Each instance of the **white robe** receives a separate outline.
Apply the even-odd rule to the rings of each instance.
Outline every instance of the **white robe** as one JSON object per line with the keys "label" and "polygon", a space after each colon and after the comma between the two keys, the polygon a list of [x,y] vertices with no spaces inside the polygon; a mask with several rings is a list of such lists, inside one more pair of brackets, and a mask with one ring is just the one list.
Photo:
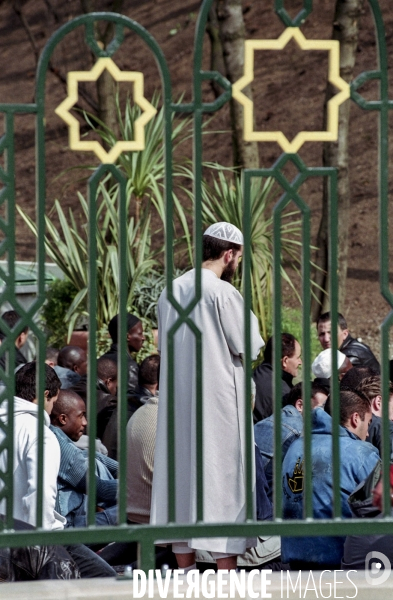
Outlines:
{"label": "white robe", "polygon": [[[246,514],[245,429],[245,401],[251,411],[251,398],[245,399],[245,375],[240,357],[245,353],[244,324],[244,302],[242,297],[232,285],[219,279],[212,270],[202,269],[202,296],[190,317],[202,333],[203,417],[204,523],[235,523],[244,522]],[[176,523],[196,523],[196,351],[195,336],[187,325],[182,324],[174,336],[175,441],[176,503]],[[179,315],[168,301],[164,289],[158,304],[159,338],[159,350],[161,354],[160,395],[152,493],[151,524],[162,524],[168,523],[167,480],[167,370],[168,366],[167,345],[167,334]],[[200,538],[186,540],[191,548],[227,553],[241,554],[249,547],[256,545],[256,539],[234,538]],[[186,307],[195,296],[195,269],[173,281],[174,296],[182,307]],[[256,317],[251,313],[251,354],[254,360],[264,343],[260,336]]]}

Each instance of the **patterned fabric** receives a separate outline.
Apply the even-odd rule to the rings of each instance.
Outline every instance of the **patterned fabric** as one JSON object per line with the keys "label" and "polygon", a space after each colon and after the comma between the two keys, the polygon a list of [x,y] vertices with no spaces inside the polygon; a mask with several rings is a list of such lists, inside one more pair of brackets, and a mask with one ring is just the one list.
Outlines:
{"label": "patterned fabric", "polygon": [[243,235],[239,229],[235,226],[229,223],[225,222],[219,222],[208,227],[208,229],[203,234],[213,237],[226,241],[232,242],[237,244],[244,245],[244,240]]}
{"label": "patterned fabric", "polygon": [[[65,433],[59,428],[51,425],[50,428],[57,438],[60,446],[61,454],[60,467],[58,477],[58,492],[56,502],[56,510],[67,519],[67,526],[72,526],[75,515],[79,510],[85,500],[88,466],[88,455],[87,451],[79,449]],[[96,452],[96,469],[97,503],[104,503],[110,506],[116,504],[118,484],[115,478],[118,474],[118,463],[103,454]]]}

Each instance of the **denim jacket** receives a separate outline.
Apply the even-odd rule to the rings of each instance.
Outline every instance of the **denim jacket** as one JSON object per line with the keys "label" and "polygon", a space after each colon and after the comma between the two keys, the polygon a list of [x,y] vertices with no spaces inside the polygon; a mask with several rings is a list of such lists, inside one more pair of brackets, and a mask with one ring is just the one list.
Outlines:
{"label": "denim jacket", "polygon": [[[321,408],[315,408],[312,413],[312,495],[313,515],[314,519],[329,519],[333,517],[332,448],[332,418]],[[364,480],[374,468],[379,459],[377,449],[369,443],[361,440],[346,428],[340,426],[339,431],[341,508],[343,518],[351,518],[351,511],[347,499],[360,482]],[[322,537],[282,538],[282,562],[299,561],[324,565],[339,565],[342,560],[345,537]],[[303,519],[303,438],[299,438],[290,447],[283,462],[282,480],[283,488],[283,519]]]}
{"label": "denim jacket", "polygon": [[[273,466],[274,444],[274,415],[270,416],[254,425],[254,432],[255,442],[260,452],[269,490],[268,494],[270,499],[272,499],[273,489]],[[292,405],[287,405],[282,409],[281,414],[282,450],[282,459],[283,461],[289,447],[293,441],[300,437],[303,431],[303,419],[301,413]]]}

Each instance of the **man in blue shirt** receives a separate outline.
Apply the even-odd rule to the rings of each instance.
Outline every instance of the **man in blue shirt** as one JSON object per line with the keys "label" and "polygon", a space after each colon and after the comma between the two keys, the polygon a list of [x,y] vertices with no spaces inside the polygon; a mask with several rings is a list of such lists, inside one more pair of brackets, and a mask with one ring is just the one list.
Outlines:
{"label": "man in blue shirt", "polygon": [[[350,391],[341,391],[340,396],[340,425],[339,429],[341,509],[343,518],[351,518],[351,512],[347,500],[358,484],[366,478],[375,466],[379,459],[378,453],[374,446],[365,441],[368,434],[368,426],[372,419],[371,407],[367,398]],[[321,408],[315,408],[312,414],[312,493],[313,515],[314,519],[329,519],[333,517],[332,417]],[[345,537],[319,536],[320,537],[282,538],[282,561],[290,564],[291,569],[339,569],[343,555]],[[283,462],[282,478],[283,490],[283,519],[303,519],[303,477],[304,457],[303,438],[298,438],[290,447]]]}
{"label": "man in blue shirt", "polygon": [[[60,391],[57,403],[51,415],[51,429],[56,436],[60,446],[61,454],[60,467],[58,477],[58,492],[56,504],[56,510],[67,519],[67,526],[81,527],[86,525],[86,503],[88,464],[88,452],[79,448],[73,443],[79,440],[83,433],[87,424],[85,402],[74,392],[68,389]],[[96,514],[96,525],[116,525],[117,518],[118,463],[96,451],[96,503],[101,505],[99,510]]]}

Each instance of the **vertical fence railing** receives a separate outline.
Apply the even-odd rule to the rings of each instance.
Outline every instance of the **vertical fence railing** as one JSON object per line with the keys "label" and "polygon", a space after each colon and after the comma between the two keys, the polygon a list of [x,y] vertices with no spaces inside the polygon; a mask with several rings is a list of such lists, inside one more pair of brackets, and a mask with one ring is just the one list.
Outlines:
{"label": "vertical fence railing", "polygon": [[[38,339],[38,390],[40,417],[39,422],[37,531],[12,533],[13,480],[11,467],[0,477],[3,487],[0,493],[0,500],[6,500],[6,520],[0,536],[0,546],[17,546],[23,544],[126,541],[138,541],[140,563],[143,569],[154,568],[154,542],[165,538],[182,539],[190,537],[276,535],[344,535],[348,533],[393,533],[393,523],[389,520],[343,520],[341,516],[339,430],[339,398],[337,364],[333,361],[332,405],[333,409],[333,520],[313,520],[311,458],[311,408],[307,402],[304,408],[305,501],[303,521],[282,521],[280,336],[281,332],[281,225],[285,209],[292,202],[302,215],[302,253],[303,349],[304,397],[310,397],[310,381],[306,376],[310,371],[310,208],[300,194],[300,187],[309,177],[323,177],[329,180],[329,281],[332,318],[332,351],[334,356],[338,347],[337,332],[338,287],[337,273],[337,173],[335,168],[308,168],[296,153],[283,153],[272,167],[243,171],[244,210],[243,229],[246,241],[244,251],[245,340],[246,399],[251,397],[250,313],[251,305],[251,200],[250,191],[252,178],[273,177],[282,189],[282,195],[274,209],[274,388],[275,403],[274,521],[254,523],[251,412],[247,410],[245,422],[247,451],[246,480],[246,517],[244,523],[205,524],[203,510],[203,378],[202,333],[189,316],[201,298],[202,171],[203,167],[202,127],[204,115],[218,111],[231,99],[231,85],[220,73],[202,70],[203,37],[212,0],[206,0],[202,3],[196,27],[193,75],[194,95],[191,103],[174,103],[168,66],[161,50],[154,38],[139,24],[126,17],[110,13],[94,13],[76,18],[58,30],[46,44],[38,65],[35,104],[0,104],[0,110],[5,116],[5,132],[0,141],[0,152],[6,155],[5,171],[0,170],[0,179],[4,187],[0,195],[0,203],[8,202],[8,221],[0,219],[0,228],[5,238],[0,247],[9,257],[8,273],[0,273],[8,285],[0,300],[8,300],[23,316],[17,330],[8,332],[0,353],[8,355],[9,366],[15,361],[15,338],[25,325],[32,328]],[[127,241],[126,182],[118,166],[105,164],[97,168],[88,183],[89,201],[89,345],[94,349],[97,331],[95,317],[97,303],[95,273],[96,260],[97,196],[100,181],[109,173],[119,186],[118,210],[120,230],[119,263],[120,267],[119,328],[120,357],[119,402],[119,527],[95,527],[95,422],[90,416],[89,431],[88,528],[50,532],[42,530],[44,451],[44,336],[32,319],[45,300],[45,125],[45,85],[49,62],[56,47],[71,31],[80,26],[85,27],[87,44],[97,57],[112,57],[124,41],[124,28],[133,31],[154,55],[161,77],[165,118],[164,142],[166,215],[165,234],[165,254],[167,298],[178,313],[178,319],[168,334],[168,411],[167,416],[168,438],[167,448],[168,470],[168,526],[131,526],[126,524],[126,395],[127,379],[126,342],[121,333],[126,330],[125,254]],[[15,186],[14,117],[16,113],[36,114],[38,297],[29,311],[22,311],[15,298]],[[197,353],[196,369],[197,415],[197,524],[179,525],[176,521],[176,489],[175,470],[174,337],[181,326],[187,326],[194,334]],[[194,162],[194,234],[196,281],[194,298],[186,308],[180,306],[173,294],[173,271],[174,213],[172,197],[172,117],[189,112],[194,116],[193,156]],[[386,42],[383,20],[378,0],[369,0],[377,34],[379,66],[377,70],[363,73],[351,85],[351,98],[362,109],[380,111],[379,155],[380,217],[380,268],[381,294],[393,308],[393,295],[389,288],[388,201],[388,119],[393,103],[389,98]],[[8,390],[0,393],[0,404],[8,400],[8,424],[0,426],[7,434],[0,451],[7,453],[9,466],[13,464],[13,372],[0,370],[0,375]],[[391,311],[382,325],[382,378],[384,399],[388,398],[389,371],[388,367],[389,337],[393,316]],[[299,27],[312,11],[312,0],[305,0],[298,15],[292,20],[285,9],[285,0],[276,0],[275,8],[285,27]],[[115,25],[115,37],[104,51],[94,40],[94,22],[109,21]],[[94,353],[89,352],[88,413],[94,415],[96,408],[96,361]],[[388,402],[383,401],[383,474],[385,482],[389,480],[389,461]],[[380,82],[380,100],[366,101],[359,92],[362,84],[373,79]],[[212,79],[221,85],[223,92],[214,102],[203,102],[202,84]],[[299,172],[290,183],[284,175],[284,168],[289,160]],[[390,516],[389,488],[384,486],[384,515]]]}

